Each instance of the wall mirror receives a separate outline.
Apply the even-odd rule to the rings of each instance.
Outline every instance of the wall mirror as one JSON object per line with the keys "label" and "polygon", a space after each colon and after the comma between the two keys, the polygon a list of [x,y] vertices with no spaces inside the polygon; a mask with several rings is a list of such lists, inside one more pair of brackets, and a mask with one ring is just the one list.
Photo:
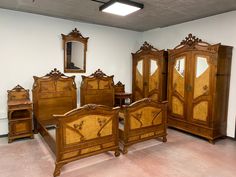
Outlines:
{"label": "wall mirror", "polygon": [[62,34],[63,43],[64,55],[64,72],[67,73],[85,73],[86,71],[86,55],[88,39],[90,38],[86,37],[83,37],[81,33],[75,28],[74,30],[67,35]]}

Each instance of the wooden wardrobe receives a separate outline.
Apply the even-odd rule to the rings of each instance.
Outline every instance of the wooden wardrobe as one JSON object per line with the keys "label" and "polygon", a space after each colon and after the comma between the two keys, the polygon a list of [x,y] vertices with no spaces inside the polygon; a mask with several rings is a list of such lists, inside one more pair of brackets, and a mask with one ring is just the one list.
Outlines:
{"label": "wooden wardrobe", "polygon": [[228,104],[229,88],[232,52],[232,47],[220,45],[221,44],[211,45],[189,34],[178,46],[171,50],[168,50],[169,57],[168,66],[168,100],[169,104],[168,113],[168,126],[189,132],[193,134],[198,135],[207,139],[212,143],[215,139],[226,135],[227,119]]}
{"label": "wooden wardrobe", "polygon": [[132,100],[133,102],[141,99],[147,97],[151,98],[156,101],[162,101],[167,99],[167,91],[166,93],[167,87],[167,52],[163,50],[159,50],[155,48],[146,42],[144,42],[143,46],[136,53],[132,53],[133,61],[133,71],[132,96]]}

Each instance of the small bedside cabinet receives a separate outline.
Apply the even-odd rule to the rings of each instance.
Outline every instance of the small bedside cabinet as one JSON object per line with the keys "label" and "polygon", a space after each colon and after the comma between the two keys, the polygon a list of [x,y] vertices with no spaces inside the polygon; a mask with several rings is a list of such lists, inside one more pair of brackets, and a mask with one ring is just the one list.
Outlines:
{"label": "small bedside cabinet", "polygon": [[29,90],[24,89],[24,88],[19,85],[16,86],[16,87],[11,90],[8,90],[8,125],[9,129],[8,138],[8,143],[10,143],[15,139],[26,137],[34,138],[34,135],[32,129],[32,103],[29,98]]}
{"label": "small bedside cabinet", "polygon": [[[125,85],[123,84],[119,81],[115,86],[114,84],[115,96],[115,106],[119,106],[122,107],[122,105],[129,104],[131,104],[132,100],[132,94],[130,93],[125,93]],[[127,101],[129,102],[126,102]]]}

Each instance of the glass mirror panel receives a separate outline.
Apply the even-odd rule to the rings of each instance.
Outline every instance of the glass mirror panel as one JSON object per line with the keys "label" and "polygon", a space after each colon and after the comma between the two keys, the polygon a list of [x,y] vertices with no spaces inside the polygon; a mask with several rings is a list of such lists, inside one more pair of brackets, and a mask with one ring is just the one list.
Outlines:
{"label": "glass mirror panel", "polygon": [[150,69],[149,74],[150,72],[149,81],[149,92],[154,91],[152,90],[158,89],[159,85],[159,76],[158,65],[157,60],[151,59],[150,62]]}
{"label": "glass mirror panel", "polygon": [[158,66],[157,61],[152,59],[150,61],[150,75],[153,75],[156,71],[157,73]]}
{"label": "glass mirror panel", "polygon": [[143,75],[143,60],[139,60],[141,61],[138,61],[137,66],[137,71],[141,74],[139,75]]}
{"label": "glass mirror panel", "polygon": [[185,69],[184,71],[185,67],[185,59],[183,58],[179,58],[181,59],[177,59],[175,66],[176,71],[183,77],[184,77],[184,75]]}
{"label": "glass mirror panel", "polygon": [[66,48],[67,52],[67,61],[66,65],[67,69],[82,69],[84,66],[84,44],[78,41],[73,41],[71,42],[67,42]]}
{"label": "glass mirror panel", "polygon": [[136,67],[137,67],[136,72],[136,85],[142,92],[143,88],[143,60],[139,60]]}
{"label": "glass mirror panel", "polygon": [[176,59],[176,61],[175,65],[173,69],[173,81],[172,86],[174,91],[176,91],[179,95],[180,96],[184,97],[184,91],[185,85],[184,87],[185,81],[184,75],[185,71],[185,57],[181,57],[181,58]]}
{"label": "glass mirror panel", "polygon": [[200,76],[207,70],[208,66],[207,59],[203,57],[198,56],[197,58],[196,73],[196,77],[198,78]]}
{"label": "glass mirror panel", "polygon": [[196,59],[196,66],[195,64],[196,70],[196,75],[194,79],[194,98],[196,98],[203,95],[207,95],[209,93],[210,77],[210,68],[207,61],[208,59],[207,57],[199,56],[197,56]]}

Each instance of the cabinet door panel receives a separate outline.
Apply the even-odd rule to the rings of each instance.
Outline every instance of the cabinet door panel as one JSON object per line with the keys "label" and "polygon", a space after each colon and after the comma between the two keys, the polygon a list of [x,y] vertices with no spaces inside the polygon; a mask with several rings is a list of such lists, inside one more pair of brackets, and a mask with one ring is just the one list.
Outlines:
{"label": "cabinet door panel", "polygon": [[134,67],[136,67],[135,70],[135,74],[134,72],[135,76],[134,78],[135,86],[134,95],[135,101],[140,99],[144,97],[143,95],[144,89],[143,84],[144,86],[144,58],[141,58],[141,60],[137,61],[137,65]]}
{"label": "cabinet door panel", "polygon": [[169,83],[169,100],[170,106],[169,104],[170,110],[170,114],[172,114],[176,117],[184,119],[185,115],[184,117],[185,94],[185,90],[186,74],[186,55],[182,55],[184,56],[173,57],[174,62],[171,65],[170,63],[169,74],[171,75],[171,79]]}
{"label": "cabinet door panel", "polygon": [[193,86],[192,95],[190,100],[192,100],[191,105],[191,109],[192,113],[190,113],[191,120],[198,123],[202,124],[209,125],[210,121],[211,113],[210,109],[212,102],[212,97],[211,93],[213,93],[212,90],[212,78],[215,78],[212,76],[213,70],[213,60],[209,53],[197,53],[193,52],[193,59],[194,59],[192,64],[193,68],[192,68],[194,72],[192,72],[193,74],[192,79],[193,77]]}
{"label": "cabinet door panel", "polygon": [[148,91],[147,96],[157,101],[158,99],[160,83],[159,84],[160,80],[160,67],[158,65],[158,60],[156,59],[150,59],[149,62],[149,73],[148,71],[149,76],[148,79],[149,79],[148,83],[149,83],[148,87]]}

